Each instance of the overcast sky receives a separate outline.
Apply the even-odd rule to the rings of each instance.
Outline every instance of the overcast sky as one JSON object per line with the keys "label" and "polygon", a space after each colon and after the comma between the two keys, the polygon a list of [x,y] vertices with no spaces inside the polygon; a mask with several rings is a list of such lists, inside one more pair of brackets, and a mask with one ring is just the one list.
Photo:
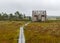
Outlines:
{"label": "overcast sky", "polygon": [[14,13],[16,11],[18,11],[27,15],[27,16],[31,16],[32,14],[32,10],[46,10],[47,11],[47,15],[56,16],[60,16],[60,0],[0,0],[0,14],[1,12]]}

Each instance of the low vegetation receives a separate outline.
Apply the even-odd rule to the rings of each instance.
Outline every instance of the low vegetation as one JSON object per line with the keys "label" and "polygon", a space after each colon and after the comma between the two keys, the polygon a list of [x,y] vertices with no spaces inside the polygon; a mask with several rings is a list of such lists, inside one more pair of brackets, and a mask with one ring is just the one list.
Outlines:
{"label": "low vegetation", "polygon": [[46,22],[33,22],[26,26],[24,30],[25,32],[26,43],[60,43],[60,21],[50,21]]}
{"label": "low vegetation", "polygon": [[0,21],[0,43],[17,43],[19,35],[20,27],[21,26],[26,22],[22,21]]}

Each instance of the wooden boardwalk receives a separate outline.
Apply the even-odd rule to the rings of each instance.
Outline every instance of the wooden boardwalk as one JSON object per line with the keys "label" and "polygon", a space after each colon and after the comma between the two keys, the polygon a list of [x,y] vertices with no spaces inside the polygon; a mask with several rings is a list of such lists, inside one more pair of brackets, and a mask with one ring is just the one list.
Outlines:
{"label": "wooden boardwalk", "polygon": [[24,32],[24,27],[25,25],[26,26],[31,22],[26,23],[23,27],[22,25],[22,27],[20,27],[20,31],[18,43],[25,43],[25,39]]}

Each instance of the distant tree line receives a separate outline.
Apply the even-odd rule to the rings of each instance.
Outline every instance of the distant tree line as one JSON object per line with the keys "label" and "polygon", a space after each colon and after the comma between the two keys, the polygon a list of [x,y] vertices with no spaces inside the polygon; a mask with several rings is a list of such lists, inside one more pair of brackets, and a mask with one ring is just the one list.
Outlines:
{"label": "distant tree line", "polygon": [[30,16],[26,16],[24,13],[24,16],[21,12],[20,14],[19,11],[16,11],[14,14],[10,13],[11,14],[3,13],[4,12],[0,13],[0,21],[11,20],[9,21],[14,21],[25,20],[31,20],[31,17]]}

